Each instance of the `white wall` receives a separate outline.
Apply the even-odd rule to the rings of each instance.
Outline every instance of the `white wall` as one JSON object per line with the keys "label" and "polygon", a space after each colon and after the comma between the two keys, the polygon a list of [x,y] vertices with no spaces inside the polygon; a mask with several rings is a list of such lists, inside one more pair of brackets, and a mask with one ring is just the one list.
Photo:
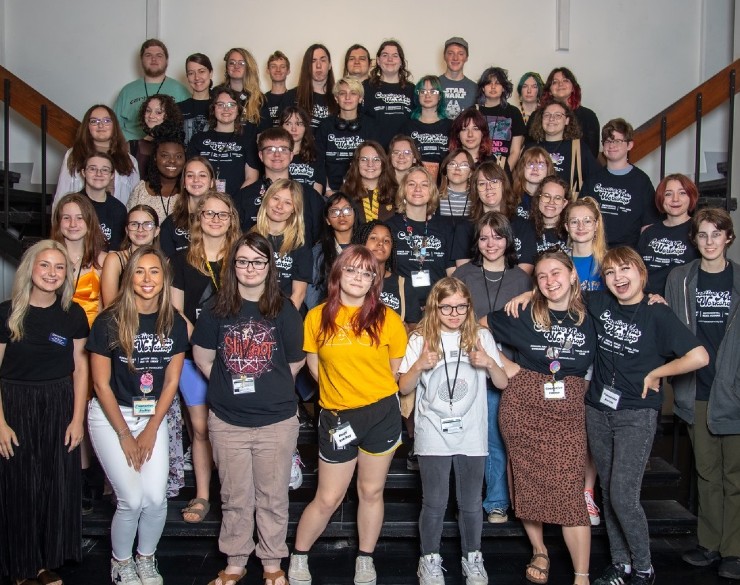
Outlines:
{"label": "white wall", "polygon": [[[422,14],[419,3],[406,0],[376,0],[372,3],[325,0],[310,4],[300,0],[284,0],[278,4],[239,0],[224,0],[210,4],[197,0],[133,0],[122,2],[101,2],[93,0],[0,0],[4,11],[0,54],[5,66],[79,118],[96,101],[112,103],[120,86],[138,76],[138,48],[147,31],[147,7],[159,10],[159,36],[170,49],[170,74],[184,81],[184,57],[195,51],[210,55],[220,80],[223,74],[223,54],[230,46],[243,46],[252,51],[263,69],[270,52],[281,48],[290,58],[294,67],[289,82],[295,83],[303,51],[310,43],[324,42],[332,52],[337,73],[341,73],[344,51],[352,42],[363,42],[373,53],[384,38],[397,37],[405,48],[410,70],[417,77],[442,70],[441,52],[445,38],[462,34],[470,43],[470,59],[466,71],[472,79],[491,63],[507,67],[514,82],[525,70],[536,69],[544,75],[554,66],[566,65],[575,71],[584,90],[584,105],[594,109],[602,122],[621,115],[637,126],[727,64],[732,56],[734,25],[733,0],[570,0],[570,50],[556,51],[556,2],[539,0],[470,0],[464,3],[428,0]],[[11,162],[39,161],[35,130],[21,123],[14,124]],[[693,172],[693,150],[689,140],[671,145],[667,166],[672,171]],[[708,126],[703,143],[707,150],[724,150],[724,140],[719,134],[725,121],[721,115],[712,129]],[[52,183],[62,152],[54,141],[49,177]],[[640,163],[656,179],[658,173],[657,156]]]}

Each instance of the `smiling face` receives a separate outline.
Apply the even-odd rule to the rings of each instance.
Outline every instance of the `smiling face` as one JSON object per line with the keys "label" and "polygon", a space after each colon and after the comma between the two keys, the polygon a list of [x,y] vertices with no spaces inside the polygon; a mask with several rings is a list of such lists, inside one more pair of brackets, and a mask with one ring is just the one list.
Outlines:
{"label": "smiling face", "polygon": [[78,204],[70,202],[64,205],[61,211],[59,227],[64,239],[71,242],[82,240],[87,233],[88,228],[81,210]]}
{"label": "smiling face", "polygon": [[[293,156],[289,141],[284,139],[268,139],[263,141],[259,155],[260,159],[267,169],[275,173],[282,173],[288,169]],[[280,149],[273,151],[273,147]]]}
{"label": "smiling face", "polygon": [[613,130],[609,139],[603,141],[603,153],[607,161],[615,163],[625,162],[627,159],[628,153],[632,148],[634,143],[631,141],[626,141],[624,134]]}
{"label": "smiling face", "polygon": [[393,77],[397,75],[401,67],[401,57],[398,49],[395,45],[389,44],[383,47],[380,54],[377,59],[379,67],[381,71],[381,77]]}
{"label": "smiling face", "polygon": [[186,71],[187,81],[191,89],[195,93],[201,93],[205,92],[209,89],[212,78],[212,72],[206,66],[194,61],[188,61],[186,64]]}
{"label": "smiling face", "polygon": [[465,190],[458,187],[462,186],[467,187],[467,183],[472,173],[472,170],[467,156],[463,153],[458,153],[448,164],[446,168],[448,183],[456,191]]}
{"label": "smiling face", "polygon": [[425,208],[429,202],[431,197],[431,186],[426,174],[419,170],[412,170],[407,176],[405,191],[405,197],[407,209],[411,207],[421,208]]}
{"label": "smiling face", "polygon": [[[214,197],[209,197],[204,203],[201,212],[200,221],[203,234],[213,238],[219,238],[224,236],[228,231],[231,224],[231,211],[228,205],[219,199]],[[229,213],[229,217],[225,219],[220,219],[218,214]],[[207,213],[214,216],[209,219],[203,214],[210,211],[214,214]]]}
{"label": "smiling face", "polygon": [[551,258],[546,258],[537,263],[534,273],[538,288],[548,302],[548,306],[557,310],[564,310],[568,305],[570,298],[571,288],[575,281],[576,276],[574,272],[570,270],[561,261]]}
{"label": "smiling face", "polygon": [[294,212],[293,196],[288,188],[274,192],[271,197],[265,200],[264,205],[266,205],[266,214],[269,220],[278,223],[284,224],[290,219]]}
{"label": "smiling face", "polygon": [[489,179],[483,172],[480,172],[476,181],[476,188],[478,196],[483,206],[485,211],[500,211],[503,194],[503,186],[502,181],[498,178]]}
{"label": "smiling face", "polygon": [[145,108],[144,121],[148,128],[153,128],[161,124],[165,119],[165,111],[161,100],[154,98],[149,100]]}
{"label": "smiling face", "polygon": [[542,117],[542,123],[544,132],[547,140],[551,141],[556,140],[562,140],[564,134],[565,126],[569,124],[569,119],[563,107],[559,104],[554,103],[547,106],[544,111]]}
{"label": "smiling face", "polygon": [[[153,217],[143,210],[136,210],[129,212],[126,227],[126,233],[134,248],[137,248],[146,245],[152,244],[154,240],[160,231]],[[147,229],[150,225],[152,229]]]}
{"label": "smiling face", "polygon": [[361,99],[360,95],[349,88],[346,83],[340,82],[336,98],[341,111],[349,114],[356,115],[358,106],[359,106]]}
{"label": "smiling face", "polygon": [[65,280],[67,269],[66,257],[59,250],[51,249],[47,249],[38,253],[35,258],[32,271],[31,280],[33,287],[44,293],[53,293],[63,286]]}
{"label": "smiling face", "polygon": [[573,92],[574,88],[573,83],[561,72],[557,72],[554,76],[550,87],[550,91],[555,98],[565,101],[568,99]]}
{"label": "smiling face", "polygon": [[594,241],[598,223],[591,210],[586,205],[574,205],[569,210],[565,225],[568,233],[572,241],[578,243],[585,243]]}
{"label": "smiling face", "polygon": [[94,142],[108,142],[111,140],[113,133],[113,126],[112,121],[106,123],[107,120],[111,120],[111,113],[105,108],[100,107],[94,109],[90,115],[91,122],[88,126],[90,134]]}
{"label": "smiling face", "polygon": [[383,267],[391,255],[393,243],[391,232],[386,226],[380,225],[376,225],[369,234],[365,245],[373,254],[378,262],[379,266]]}
{"label": "smiling face", "polygon": [[176,143],[166,142],[159,145],[156,154],[156,165],[162,177],[169,179],[176,179],[182,172],[185,162],[185,153],[183,145]]}
{"label": "smiling face", "polygon": [[134,270],[132,282],[133,290],[138,301],[150,301],[158,297],[162,293],[164,282],[164,272],[159,257],[153,254],[146,254],[141,256],[137,265]]}
{"label": "smiling face", "polygon": [[233,125],[238,115],[238,106],[228,93],[219,93],[216,99],[214,111],[214,116],[219,124],[227,125]]}
{"label": "smiling face", "polygon": [[445,49],[444,58],[448,72],[454,73],[458,73],[462,71],[468,59],[468,54],[465,48],[460,45],[455,44],[451,44]]}
{"label": "smiling face", "polygon": [[539,198],[539,204],[538,208],[545,220],[554,220],[558,218],[567,204],[565,197],[565,191],[563,187],[556,183],[548,182],[543,187],[542,192]]}
{"label": "smiling face", "polygon": [[520,97],[522,102],[526,104],[537,104],[538,85],[534,77],[528,77],[522,85]]}
{"label": "smiling face", "polygon": [[268,71],[270,78],[273,83],[280,83],[285,81],[290,71],[287,62],[283,59],[277,59],[268,64]]}
{"label": "smiling face", "polygon": [[393,168],[397,171],[408,171],[416,161],[413,152],[413,146],[406,140],[398,140],[391,146],[391,161]]}
{"label": "smiling face", "polygon": [[372,181],[377,181],[382,172],[383,165],[382,158],[376,150],[370,146],[366,146],[361,149],[359,156],[359,173],[362,178]]}
{"label": "smiling face", "polygon": [[699,224],[695,239],[698,250],[702,258],[707,261],[714,261],[725,258],[726,249],[730,245],[731,241],[726,230],[720,230],[712,223],[705,220]]}
{"label": "smiling face", "polygon": [[113,173],[113,169],[110,162],[105,158],[93,156],[89,158],[84,169],[80,172],[86,184],[96,190],[106,190],[110,184]]}
{"label": "smiling face", "polygon": [[624,263],[617,266],[605,266],[603,275],[605,284],[610,291],[617,299],[620,304],[625,305],[631,305],[640,301],[643,297],[643,291],[644,285],[641,274],[637,267],[631,263]]}
{"label": "smiling face", "polygon": [[688,212],[690,205],[690,197],[680,181],[676,180],[671,180],[667,182],[664,196],[663,209],[668,216],[678,219],[684,219],[688,220]]}
{"label": "smiling face", "polygon": [[332,203],[328,211],[326,221],[336,234],[340,234],[350,232],[353,228],[355,217],[355,211],[347,199],[340,199]]}
{"label": "smiling face", "polygon": [[189,196],[194,197],[201,197],[211,189],[214,185],[213,178],[207,166],[200,161],[195,160],[187,163],[184,172],[184,187]]}
{"label": "smiling face", "polygon": [[494,262],[500,259],[505,253],[507,245],[506,238],[496,233],[490,226],[486,225],[480,231],[478,242],[478,248],[484,258],[490,262]]}

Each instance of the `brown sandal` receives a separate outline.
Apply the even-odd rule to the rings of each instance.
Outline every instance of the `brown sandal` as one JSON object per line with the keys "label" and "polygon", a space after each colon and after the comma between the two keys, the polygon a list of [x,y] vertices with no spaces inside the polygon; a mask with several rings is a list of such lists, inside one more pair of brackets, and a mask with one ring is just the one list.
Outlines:
{"label": "brown sandal", "polygon": [[216,585],[217,580],[220,579],[221,581],[221,585],[226,585],[230,581],[234,583],[234,585],[243,579],[246,575],[246,569],[241,575],[233,574],[229,574],[222,570],[218,574],[217,578],[211,581],[208,585]]}
{"label": "brown sandal", "polygon": [[[202,522],[210,510],[210,503],[206,500],[202,498],[193,498],[188,503],[181,511],[183,519],[186,523],[192,523],[194,524]],[[189,520],[184,516],[187,514],[192,514],[198,517],[194,520]],[[195,508],[196,505],[200,505],[202,508]]]}
{"label": "brown sandal", "polygon": [[[527,571],[525,572],[525,576],[528,581],[540,585],[545,585],[548,581],[549,575],[550,561],[548,555],[543,553],[537,553],[532,556],[529,564],[526,567]],[[535,560],[539,558],[545,559],[546,563],[546,567],[541,567],[534,564]],[[532,576],[529,572],[530,569],[536,571],[541,575],[539,578]]]}
{"label": "brown sandal", "polygon": [[273,585],[275,585],[276,580],[280,578],[285,579],[285,572],[282,570],[271,572],[263,572],[263,578],[265,581],[270,580]]}
{"label": "brown sandal", "polygon": [[61,577],[57,574],[50,570],[44,569],[37,575],[36,580],[42,585],[48,585],[56,583],[63,585],[63,581]]}

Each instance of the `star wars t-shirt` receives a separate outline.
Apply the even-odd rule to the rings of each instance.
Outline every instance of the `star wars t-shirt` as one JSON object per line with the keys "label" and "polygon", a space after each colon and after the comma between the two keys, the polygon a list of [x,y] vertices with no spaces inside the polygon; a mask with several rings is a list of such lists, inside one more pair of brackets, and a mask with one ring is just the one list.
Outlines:
{"label": "star wars t-shirt", "polygon": [[694,245],[689,238],[689,231],[691,223],[690,219],[678,226],[667,226],[661,221],[652,225],[642,232],[638,244],[637,250],[641,255],[648,270],[648,280],[646,291],[650,293],[664,294],[668,274],[675,267],[689,262],[698,258],[698,254]]}
{"label": "star wars t-shirt", "polygon": [[465,76],[462,80],[457,81],[449,79],[444,75],[439,76],[441,85],[443,89],[447,105],[446,108],[446,118],[453,120],[464,110],[474,105],[478,89],[477,84]]}

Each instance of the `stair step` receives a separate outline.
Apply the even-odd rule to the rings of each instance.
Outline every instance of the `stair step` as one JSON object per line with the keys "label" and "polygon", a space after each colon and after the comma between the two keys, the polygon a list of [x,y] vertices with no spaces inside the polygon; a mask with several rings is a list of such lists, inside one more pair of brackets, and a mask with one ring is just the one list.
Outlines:
{"label": "stair step", "polygon": [[[646,512],[651,536],[693,534],[696,529],[696,517],[674,500],[646,500],[641,502]],[[217,537],[220,529],[221,515],[220,502],[213,502],[209,515],[199,524],[188,524],[182,518],[180,511],[186,502],[177,500],[170,502],[163,536],[184,537]],[[387,502],[385,506],[385,519],[380,538],[418,538],[418,521],[421,504],[418,498],[410,502]],[[333,516],[321,538],[357,538],[356,512],[356,502],[343,502]],[[96,502],[94,513],[83,518],[83,537],[97,537],[109,535],[114,508],[109,502]],[[518,520],[512,519],[502,524],[483,524],[483,537],[519,537],[524,535],[523,527]],[[288,537],[294,537],[298,521],[306,503],[291,501],[289,512]],[[459,537],[459,531],[453,511],[449,507],[444,520],[443,537]],[[594,534],[605,534],[605,529],[603,525],[592,529]],[[559,532],[559,527],[549,526],[546,531]]]}

